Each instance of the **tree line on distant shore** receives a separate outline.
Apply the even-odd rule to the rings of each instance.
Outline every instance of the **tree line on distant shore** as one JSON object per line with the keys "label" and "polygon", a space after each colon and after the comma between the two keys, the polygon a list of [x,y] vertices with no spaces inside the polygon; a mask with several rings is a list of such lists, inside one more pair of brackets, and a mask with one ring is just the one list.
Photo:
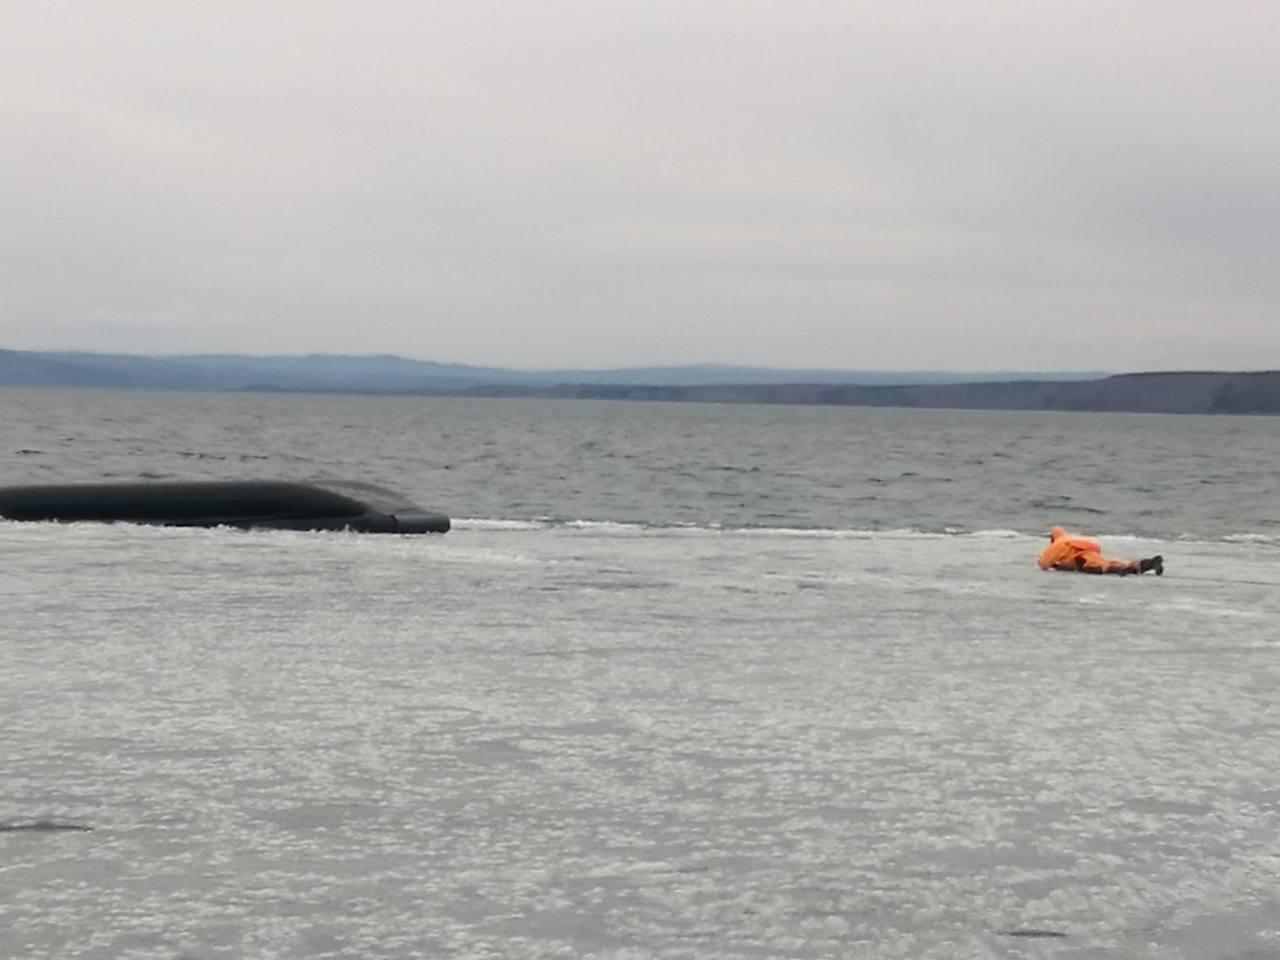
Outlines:
{"label": "tree line on distant shore", "polygon": [[513,395],[624,400],[825,405],[967,409],[1129,412],[1192,414],[1280,414],[1280,371],[1244,373],[1187,372],[1124,374],[1088,381],[1009,381],[924,385],[920,384],[879,386],[802,384],[668,387],[652,386],[578,385],[532,390],[495,389],[476,391],[485,395]]}

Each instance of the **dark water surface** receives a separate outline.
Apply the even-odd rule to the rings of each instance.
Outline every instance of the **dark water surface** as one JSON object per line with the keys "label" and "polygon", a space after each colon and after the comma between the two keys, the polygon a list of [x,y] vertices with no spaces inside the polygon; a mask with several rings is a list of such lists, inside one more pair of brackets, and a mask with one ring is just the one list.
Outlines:
{"label": "dark water surface", "polygon": [[128,479],[347,477],[392,486],[456,517],[857,530],[1042,530],[1056,522],[1103,533],[1210,539],[1240,534],[1280,535],[1280,421],[1273,419],[713,405],[266,395],[221,395],[0,390],[0,483]]}

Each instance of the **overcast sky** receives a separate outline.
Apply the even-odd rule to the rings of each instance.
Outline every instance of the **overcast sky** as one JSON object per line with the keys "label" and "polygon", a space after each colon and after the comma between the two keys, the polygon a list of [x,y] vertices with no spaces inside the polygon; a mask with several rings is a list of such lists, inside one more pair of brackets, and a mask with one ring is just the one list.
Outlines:
{"label": "overcast sky", "polygon": [[154,352],[393,352],[425,359],[531,367],[706,362],[892,369],[1131,369],[1280,366],[1280,3],[1227,0],[1107,2],[639,0],[273,2],[269,0],[0,0],[0,347]]}

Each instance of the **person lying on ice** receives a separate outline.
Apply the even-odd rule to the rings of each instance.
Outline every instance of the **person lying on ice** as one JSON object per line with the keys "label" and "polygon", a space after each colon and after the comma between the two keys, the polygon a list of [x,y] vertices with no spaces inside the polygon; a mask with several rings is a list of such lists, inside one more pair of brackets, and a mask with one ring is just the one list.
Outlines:
{"label": "person lying on ice", "polygon": [[1052,569],[1083,572],[1094,574],[1113,574],[1120,575],[1139,574],[1153,571],[1158,576],[1163,575],[1163,559],[1159,555],[1137,561],[1110,560],[1102,555],[1100,546],[1096,541],[1068,534],[1062,527],[1054,527],[1050,535],[1051,545],[1043,551],[1038,561],[1040,568],[1046,570]]}

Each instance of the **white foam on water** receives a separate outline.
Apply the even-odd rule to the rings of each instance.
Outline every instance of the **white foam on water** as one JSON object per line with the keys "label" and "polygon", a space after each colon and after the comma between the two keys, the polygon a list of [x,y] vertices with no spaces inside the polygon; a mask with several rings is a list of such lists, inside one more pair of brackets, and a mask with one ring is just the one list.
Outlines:
{"label": "white foam on water", "polygon": [[550,521],[544,520],[529,520],[482,518],[456,518],[451,521],[453,531],[474,530],[512,531],[541,530],[546,529],[552,525]]}
{"label": "white foam on water", "polygon": [[1257,544],[1271,546],[1280,546],[1280,536],[1272,534],[1248,533],[1238,533],[1224,536],[1220,538],[1221,542],[1230,543]]}
{"label": "white foam on water", "polygon": [[[524,531],[569,530],[587,533],[660,535],[709,534],[776,539],[931,540],[961,539],[976,540],[1041,541],[1046,531],[1029,532],[1008,528],[970,529],[955,527],[933,530],[910,528],[838,528],[767,526],[741,526],[684,522],[668,524],[652,524],[621,521],[577,519],[567,520],[542,517],[530,519],[500,518],[458,518],[453,521],[454,531]],[[1106,542],[1129,543],[1154,543],[1175,542],[1189,544],[1219,543],[1273,545],[1280,544],[1280,537],[1262,534],[1234,534],[1219,538],[1200,538],[1184,535],[1174,540],[1165,540],[1147,535],[1088,531],[1085,535]]]}

